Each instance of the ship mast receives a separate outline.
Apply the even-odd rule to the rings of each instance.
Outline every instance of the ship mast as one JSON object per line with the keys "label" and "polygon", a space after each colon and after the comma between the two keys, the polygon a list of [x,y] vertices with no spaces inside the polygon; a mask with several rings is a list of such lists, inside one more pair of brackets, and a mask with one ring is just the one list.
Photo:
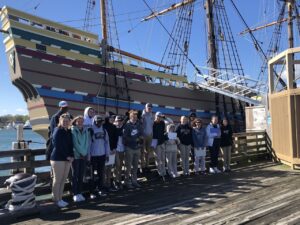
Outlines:
{"label": "ship mast", "polygon": [[[208,47],[209,63],[210,67],[214,69],[218,69],[217,62],[217,53],[216,46],[215,31],[214,27],[213,10],[213,4],[212,0],[207,0],[206,3],[206,13],[207,23],[208,43]],[[216,114],[219,115],[219,94],[217,93],[215,93],[215,100],[216,110]],[[216,76],[216,74],[211,74],[214,76]],[[213,84],[214,86],[217,84]]]}

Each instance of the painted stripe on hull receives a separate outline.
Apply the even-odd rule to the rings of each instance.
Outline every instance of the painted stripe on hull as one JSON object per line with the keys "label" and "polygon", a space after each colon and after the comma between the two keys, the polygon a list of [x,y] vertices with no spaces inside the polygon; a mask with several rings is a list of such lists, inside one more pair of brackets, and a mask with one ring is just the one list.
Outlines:
{"label": "painted stripe on hull", "polygon": [[82,54],[89,55],[89,54],[93,55],[97,55],[100,59],[101,57],[100,51],[77,45],[76,45],[62,41],[33,33],[22,30],[12,27],[11,29],[13,34],[19,35],[21,38],[29,41],[32,39],[40,41],[42,44],[52,46],[52,47],[56,46],[59,48],[61,48],[67,50],[74,50],[79,52]]}
{"label": "painted stripe on hull", "polygon": [[35,58],[40,60],[44,59],[45,60],[51,61],[58,64],[63,65],[69,65],[73,67],[74,68],[76,68],[88,71],[99,72],[111,74],[120,73],[128,78],[134,79],[138,79],[142,81],[145,81],[145,77],[143,76],[132,73],[126,72],[120,72],[122,71],[117,72],[115,69],[111,68],[107,68],[97,65],[88,64],[83,62],[80,62],[76,60],[72,60],[62,57],[55,56],[40,52],[27,49],[24,48],[20,46],[16,46],[16,49],[18,53],[24,55]]}
{"label": "painted stripe on hull", "polygon": [[[106,104],[107,107],[116,107],[118,103],[118,108],[125,109],[126,111],[129,107],[129,106],[128,102],[122,101],[118,101],[110,99],[106,99],[103,97],[86,96],[77,94],[69,93],[64,92],[55,90],[51,90],[43,88],[37,88],[37,90],[41,97],[51,98],[59,100],[64,99],[64,100],[82,103],[90,105],[99,106],[99,105],[103,106]],[[183,109],[178,109],[174,108],[174,109],[163,107],[153,107],[154,111],[159,111],[167,115],[178,116],[185,115],[189,115],[190,111],[190,110],[186,109],[182,110]],[[130,108],[132,109],[139,110],[143,110],[144,108],[144,104],[140,104],[131,102],[130,104]],[[211,112],[196,112],[197,116],[200,117],[204,118],[208,118],[212,115]]]}
{"label": "painted stripe on hull", "polygon": [[[39,71],[26,68],[21,68],[22,71],[28,71],[26,72],[36,73],[53,77],[61,78],[74,81],[78,81],[86,83],[101,85],[101,82],[94,82],[87,80],[76,78],[71,78],[61,75],[55,74],[48,72]],[[188,100],[199,101],[198,99],[185,97],[175,96],[160,93],[156,93],[148,91],[134,89],[130,88],[129,91],[132,91],[147,94],[152,95],[156,95],[164,97],[174,98],[179,100]],[[214,103],[214,101],[213,100],[205,99],[201,100],[201,102],[205,102]],[[115,86],[111,85],[107,84],[108,87],[113,87]]]}

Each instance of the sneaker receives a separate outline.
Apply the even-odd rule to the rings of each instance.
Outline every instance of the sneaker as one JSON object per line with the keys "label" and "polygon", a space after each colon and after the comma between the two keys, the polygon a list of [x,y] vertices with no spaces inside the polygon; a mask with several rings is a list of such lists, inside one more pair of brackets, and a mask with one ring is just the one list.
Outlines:
{"label": "sneaker", "polygon": [[59,202],[56,202],[56,204],[59,208],[63,208],[67,206],[61,201],[57,201]]}
{"label": "sneaker", "polygon": [[96,195],[92,194],[90,194],[90,199],[93,199],[91,200],[96,199]]}
{"label": "sneaker", "polygon": [[106,197],[107,195],[105,192],[101,191],[98,192],[98,193],[100,197]]}
{"label": "sneaker", "polygon": [[83,200],[80,199],[79,193],[78,195],[74,195],[73,198],[74,203],[75,202],[79,202]]}
{"label": "sneaker", "polygon": [[[61,208],[65,207],[69,205],[68,203],[62,200],[60,200],[60,202],[59,200],[57,204],[60,208]],[[59,205],[60,205],[61,206],[59,206]]]}
{"label": "sneaker", "polygon": [[85,201],[86,200],[84,196],[81,194],[78,195],[81,201]]}
{"label": "sneaker", "polygon": [[209,171],[209,173],[214,174],[217,172],[212,168],[210,166]]}
{"label": "sneaker", "polygon": [[221,171],[216,167],[215,167],[212,169],[216,172],[214,173],[221,173]]}
{"label": "sneaker", "polygon": [[64,205],[67,206],[69,205],[69,203],[63,200],[61,200]]}
{"label": "sneaker", "polygon": [[133,186],[137,188],[140,188],[142,186],[136,182],[135,182],[131,184],[133,185]]}

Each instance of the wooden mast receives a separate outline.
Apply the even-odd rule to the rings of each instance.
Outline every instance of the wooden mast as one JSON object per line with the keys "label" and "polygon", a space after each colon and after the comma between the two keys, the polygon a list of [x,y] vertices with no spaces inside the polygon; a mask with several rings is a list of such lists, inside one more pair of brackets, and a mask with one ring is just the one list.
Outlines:
{"label": "wooden mast", "polygon": [[[295,6],[295,1],[293,0],[288,0],[287,4],[288,12],[288,42],[289,48],[293,48],[294,46],[294,40],[293,23],[293,10]],[[291,78],[293,81],[293,86],[296,87],[296,83],[294,82],[295,78],[295,69],[293,61],[294,61],[294,54],[291,54],[291,58],[292,62],[291,61],[292,69],[290,72],[292,73]],[[289,66],[288,64],[287,66]]]}
{"label": "wooden mast", "polygon": [[[216,45],[214,28],[213,13],[213,4],[212,0],[207,0],[206,3],[206,15],[207,23],[208,41],[208,45],[209,63],[210,67],[214,69],[218,69],[217,62],[217,58]],[[216,114],[219,115],[219,95],[220,94],[216,93],[215,94]],[[216,83],[215,83],[212,85],[216,85]]]}
{"label": "wooden mast", "polygon": [[102,35],[102,39],[107,40],[107,27],[106,12],[106,7],[105,0],[101,0],[100,8],[101,14],[101,21]]}

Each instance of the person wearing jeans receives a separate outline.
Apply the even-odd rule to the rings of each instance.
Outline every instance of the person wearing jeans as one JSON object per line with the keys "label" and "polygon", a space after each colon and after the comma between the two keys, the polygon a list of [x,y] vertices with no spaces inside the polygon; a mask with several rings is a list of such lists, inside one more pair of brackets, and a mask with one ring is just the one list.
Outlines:
{"label": "person wearing jeans", "polygon": [[218,117],[214,115],[215,116],[212,116],[210,124],[208,125],[206,129],[207,141],[207,145],[209,149],[211,162],[209,172],[212,173],[218,173],[222,172],[218,169],[218,159],[220,148],[221,135],[221,131],[220,127],[218,123]]}
{"label": "person wearing jeans", "polygon": [[52,197],[57,206],[61,208],[65,207],[69,204],[62,200],[65,182],[68,176],[73,158],[74,157],[72,136],[71,132],[69,128],[70,122],[70,117],[66,114],[62,114],[59,118],[58,126],[54,129],[53,136],[53,150],[50,157],[50,161],[51,167],[53,174],[52,193]]}
{"label": "person wearing jeans", "polygon": [[202,122],[201,119],[198,118],[194,120],[193,132],[192,135],[193,133],[194,152],[194,170],[197,175],[199,172],[199,162],[200,164],[201,172],[204,173],[205,173],[206,168],[205,166],[206,146],[206,129],[202,126]]}
{"label": "person wearing jeans", "polygon": [[182,116],[180,122],[181,122],[179,126],[177,127],[176,132],[178,137],[180,141],[179,148],[181,157],[183,174],[186,176],[190,175],[189,170],[189,158],[191,150],[191,148],[193,144],[192,133],[192,129],[189,124],[188,122],[188,118],[186,116]]}
{"label": "person wearing jeans", "polygon": [[137,181],[137,176],[138,164],[141,154],[141,146],[143,137],[142,134],[142,128],[137,118],[137,112],[133,110],[132,109],[129,113],[129,119],[127,123],[125,124],[124,129],[123,136],[123,140],[125,148],[125,184],[128,189],[132,189],[134,187],[140,187],[140,183],[139,185]]}
{"label": "person wearing jeans", "polygon": [[228,121],[225,117],[222,121],[221,128],[221,150],[223,158],[223,171],[226,172],[230,172],[231,153],[232,145],[232,129],[228,122]]}
{"label": "person wearing jeans", "polygon": [[86,163],[86,158],[88,150],[90,143],[90,135],[89,130],[83,127],[84,120],[83,116],[78,116],[73,119],[71,128],[74,150],[74,160],[71,167],[72,171],[72,184],[73,198],[74,202],[78,202],[86,200],[85,199],[82,194],[82,187],[84,171]]}

